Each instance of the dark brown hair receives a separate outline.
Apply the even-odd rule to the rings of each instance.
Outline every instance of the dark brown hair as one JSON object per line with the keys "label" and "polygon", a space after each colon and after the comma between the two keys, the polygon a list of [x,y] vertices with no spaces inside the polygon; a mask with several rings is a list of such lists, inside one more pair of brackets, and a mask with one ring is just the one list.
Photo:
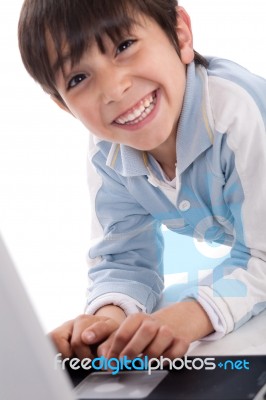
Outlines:
{"label": "dark brown hair", "polygon": [[[55,73],[49,61],[47,45],[47,32],[49,32],[53,40],[57,54],[59,68],[63,66],[62,51],[63,42],[68,44],[72,64],[78,61],[89,46],[95,39],[101,52],[105,52],[104,44],[102,38],[107,34],[116,45],[124,34],[128,33],[140,14],[153,19],[164,31],[179,55],[178,39],[176,34],[177,16],[177,0],[25,0],[22,7],[18,27],[19,48],[24,65],[29,73],[43,88],[47,92],[62,101],[55,84]],[[206,65],[207,61],[195,51],[195,62]]]}

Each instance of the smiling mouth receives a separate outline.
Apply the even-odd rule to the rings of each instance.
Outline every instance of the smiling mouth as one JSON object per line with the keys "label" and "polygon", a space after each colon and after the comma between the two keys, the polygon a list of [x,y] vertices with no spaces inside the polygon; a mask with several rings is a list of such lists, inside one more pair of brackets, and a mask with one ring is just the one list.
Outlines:
{"label": "smiling mouth", "polygon": [[155,106],[157,101],[157,94],[155,90],[154,92],[150,94],[144,98],[135,106],[132,109],[121,115],[116,119],[115,118],[114,123],[121,125],[133,125],[138,123],[142,121],[151,113]]}

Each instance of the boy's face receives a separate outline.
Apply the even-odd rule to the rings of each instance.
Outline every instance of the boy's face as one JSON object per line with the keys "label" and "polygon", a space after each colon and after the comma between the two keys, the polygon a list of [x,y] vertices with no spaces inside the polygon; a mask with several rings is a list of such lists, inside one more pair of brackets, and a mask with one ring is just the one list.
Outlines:
{"label": "boy's face", "polygon": [[[180,44],[180,57],[161,28],[152,20],[145,18],[140,20],[140,25],[135,25],[130,35],[124,38],[120,44],[116,47],[108,37],[104,38],[106,53],[102,54],[95,43],[84,53],[78,64],[71,66],[70,60],[65,59],[64,72],[60,69],[56,76],[56,83],[58,91],[71,113],[85,125],[93,134],[102,139],[113,142],[124,144],[137,149],[149,151],[160,148],[171,136],[176,134],[176,129],[182,106],[186,80],[186,65],[193,60],[194,55],[190,30],[188,25],[179,17],[179,25],[178,32]],[[52,63],[56,63],[55,54],[51,46],[50,57]]]}

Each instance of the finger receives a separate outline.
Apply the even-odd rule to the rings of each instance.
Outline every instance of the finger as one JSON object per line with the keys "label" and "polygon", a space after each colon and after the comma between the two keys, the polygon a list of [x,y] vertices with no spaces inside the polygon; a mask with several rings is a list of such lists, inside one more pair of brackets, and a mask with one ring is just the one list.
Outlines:
{"label": "finger", "polygon": [[73,326],[73,320],[69,321],[68,321],[48,334],[48,336],[51,340],[55,346],[57,350],[61,353],[64,358],[71,358],[73,355],[73,351],[71,347],[70,342],[72,334]]}
{"label": "finger", "polygon": [[187,352],[189,347],[189,342],[182,338],[175,338],[175,339],[168,349],[162,354],[165,358],[169,358],[173,360],[174,359],[179,357],[183,357]]}
{"label": "finger", "polygon": [[92,324],[89,328],[85,329],[82,333],[81,338],[84,343],[89,345],[91,344],[100,343],[104,340],[108,338],[118,327],[118,326],[117,322],[112,319],[108,319],[104,321],[98,321]]}
{"label": "finger", "polygon": [[173,333],[171,329],[167,326],[165,325],[161,325],[163,326],[160,326],[155,337],[145,349],[143,349],[143,354],[146,355],[150,358],[157,358],[164,354],[164,352],[168,350],[174,343],[175,342],[175,338]]}
{"label": "finger", "polygon": [[114,337],[117,331],[117,329],[110,334],[108,338],[103,341],[103,342],[99,344],[97,351],[97,355],[100,357],[102,356],[106,358],[107,358],[108,354],[113,343]]}
{"label": "finger", "polygon": [[[52,340],[56,347],[59,353],[62,353],[62,357],[65,358],[71,358],[74,354],[74,353],[69,341],[63,338],[58,339],[52,338]],[[50,334],[49,336],[51,337]]]}
{"label": "finger", "polygon": [[118,357],[118,356],[128,343],[131,339],[134,334],[141,324],[143,320],[144,316],[141,314],[134,314],[127,317],[125,321],[124,321],[113,335],[105,342],[103,344],[100,348],[105,350],[104,352],[108,358],[114,357]]}
{"label": "finger", "polygon": [[158,327],[157,323],[152,322],[151,318],[144,314],[135,314],[130,316],[124,321],[120,327],[115,333],[112,338],[112,343],[110,349],[108,353],[108,357],[118,357],[121,353],[125,354],[129,356],[137,355],[144,349],[149,342],[151,336],[154,336]]}
{"label": "finger", "polygon": [[82,334],[88,327],[89,325],[94,323],[94,318],[96,317],[89,315],[81,315],[75,319],[71,340],[70,344],[71,344],[72,349],[75,354],[79,359],[88,358],[94,358],[94,356],[91,348],[87,344],[83,342],[82,338]]}
{"label": "finger", "polygon": [[121,352],[119,355],[119,357],[127,356],[128,358],[132,359],[136,357],[140,354],[144,352],[146,348],[150,346],[158,335],[160,329],[160,325],[157,321],[149,320],[144,320],[134,335],[129,342]]}

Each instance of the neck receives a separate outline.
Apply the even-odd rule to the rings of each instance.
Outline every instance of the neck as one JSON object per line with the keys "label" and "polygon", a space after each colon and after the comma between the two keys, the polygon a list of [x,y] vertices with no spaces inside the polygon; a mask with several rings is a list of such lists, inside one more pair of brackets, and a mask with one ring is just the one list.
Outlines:
{"label": "neck", "polygon": [[165,173],[171,180],[175,178],[176,174],[176,135],[171,135],[166,142],[161,145],[157,148],[150,151],[149,152],[156,160],[160,165]]}
{"label": "neck", "polygon": [[175,162],[165,164],[161,163],[160,164],[164,172],[169,179],[172,180],[176,177],[176,161],[173,161]]}

